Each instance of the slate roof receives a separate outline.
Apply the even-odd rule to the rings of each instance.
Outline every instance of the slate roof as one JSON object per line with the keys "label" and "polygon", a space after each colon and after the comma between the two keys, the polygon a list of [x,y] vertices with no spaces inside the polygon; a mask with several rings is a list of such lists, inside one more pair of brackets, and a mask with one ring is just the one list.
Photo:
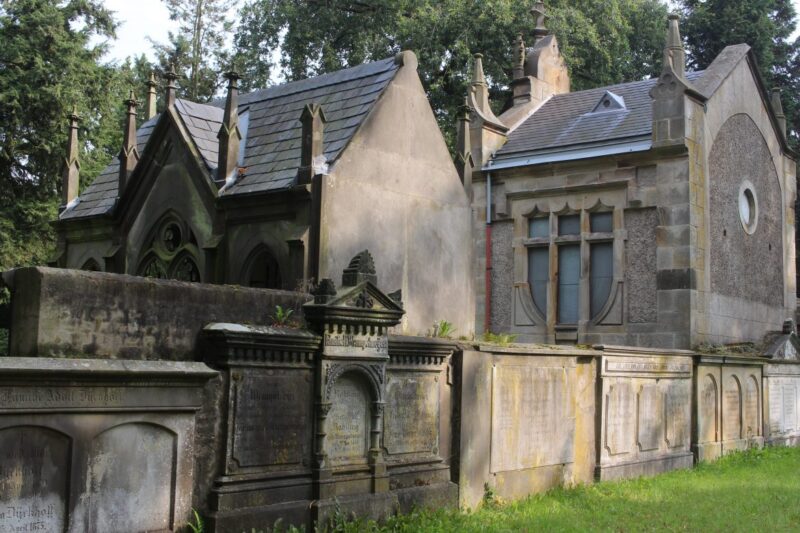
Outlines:
{"label": "slate roof", "polygon": [[[492,162],[496,164],[514,159],[565,151],[585,147],[617,143],[652,136],[652,108],[649,93],[658,79],[646,80],[557,95],[553,97],[509,134],[508,141],[495,155]],[[625,109],[592,113],[607,91],[624,99]],[[686,76],[691,83],[702,78],[704,72],[690,72]]]}
{"label": "slate roof", "polygon": [[[320,76],[281,85],[241,95],[239,101],[240,127],[245,138],[244,173],[236,182],[222,190],[224,196],[286,189],[294,185],[300,161],[301,133],[300,115],[306,104],[315,103],[322,106],[326,119],[324,142],[325,155],[328,163],[334,162],[354,135],[400,67],[393,57]],[[217,135],[223,118],[224,99],[202,104],[178,99],[175,108],[209,169],[211,178],[216,178],[218,147]],[[80,196],[77,202],[60,215],[61,220],[90,217],[109,213],[117,202],[119,162],[116,158]],[[137,132],[137,143],[140,156],[161,115],[144,123]]]}

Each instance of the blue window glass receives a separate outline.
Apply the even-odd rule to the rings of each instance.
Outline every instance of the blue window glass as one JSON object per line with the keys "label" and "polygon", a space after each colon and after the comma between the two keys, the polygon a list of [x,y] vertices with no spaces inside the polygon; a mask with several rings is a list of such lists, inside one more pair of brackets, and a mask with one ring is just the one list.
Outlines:
{"label": "blue window glass", "polygon": [[549,217],[537,217],[529,219],[529,238],[545,238],[549,237]]}
{"label": "blue window glass", "polygon": [[539,311],[546,317],[547,313],[547,289],[549,278],[549,251],[548,247],[528,248],[528,279],[534,304]]}
{"label": "blue window glass", "polygon": [[574,324],[578,323],[580,269],[580,245],[566,245],[558,247],[558,311],[557,316],[559,324]]}
{"label": "blue window glass", "polygon": [[578,235],[581,233],[580,226],[580,215],[566,215],[558,217],[558,235]]}
{"label": "blue window glass", "polygon": [[592,318],[594,318],[601,312],[609,297],[611,290],[613,279],[613,243],[592,243],[590,249],[590,305]]}
{"label": "blue window glass", "polygon": [[591,232],[596,233],[609,233],[613,231],[613,213],[609,212],[604,212],[600,213],[595,213],[591,214],[590,219]]}

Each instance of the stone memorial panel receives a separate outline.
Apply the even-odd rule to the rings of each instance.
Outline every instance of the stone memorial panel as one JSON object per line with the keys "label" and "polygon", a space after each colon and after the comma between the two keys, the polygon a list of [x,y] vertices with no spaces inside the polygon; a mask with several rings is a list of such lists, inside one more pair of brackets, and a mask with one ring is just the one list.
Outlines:
{"label": "stone memorial panel", "polygon": [[43,427],[29,426],[18,426],[0,429],[0,505],[0,532],[63,531],[66,520],[66,506],[68,499],[68,486],[70,459],[70,439],[62,434]]}
{"label": "stone memorial panel", "polygon": [[659,387],[657,383],[653,382],[642,385],[638,394],[637,417],[638,441],[639,451],[648,451],[658,449],[663,438],[662,431],[663,426],[661,422],[662,410],[660,406],[661,402]]}
{"label": "stone memorial panel", "polygon": [[665,417],[665,438],[668,448],[687,447],[690,433],[691,383],[687,380],[666,380],[664,387]]}
{"label": "stone memorial panel", "polygon": [[741,411],[741,387],[739,381],[733,376],[728,376],[725,381],[723,392],[723,440],[735,440],[742,438]]}
{"label": "stone memorial panel", "polygon": [[634,395],[631,389],[631,382],[619,380],[612,382],[609,386],[606,398],[605,427],[605,448],[610,455],[622,455],[630,452],[634,438],[635,408]]}
{"label": "stone memorial panel", "polygon": [[759,386],[754,376],[749,376],[746,380],[744,404],[744,428],[746,437],[761,436],[761,431],[759,422],[760,398]]}
{"label": "stone memorial panel", "polygon": [[499,472],[524,469],[557,464],[574,462],[574,442],[575,420],[572,384],[575,380],[574,369],[561,367],[549,368],[522,366],[499,365],[495,368],[493,380],[491,472]]}
{"label": "stone memorial panel", "polygon": [[699,433],[699,442],[704,443],[717,442],[718,438],[718,433],[717,428],[719,416],[717,387],[717,383],[714,377],[710,374],[706,374],[702,377],[698,399]]}
{"label": "stone memorial panel", "polygon": [[780,434],[783,430],[783,384],[781,378],[771,378],[769,390],[769,430],[771,435]]}
{"label": "stone memorial panel", "polygon": [[264,370],[249,369],[244,371],[239,382],[232,381],[235,392],[232,457],[240,467],[249,467],[302,464],[309,454],[312,419],[311,413],[312,389],[310,372],[284,369]]}
{"label": "stone memorial panel", "polygon": [[782,424],[782,431],[791,432],[797,428],[797,391],[795,383],[789,380],[783,384],[783,403],[782,407],[783,411]]}
{"label": "stone memorial panel", "polygon": [[338,378],[331,392],[330,401],[332,405],[327,417],[327,435],[326,440],[329,459],[333,466],[345,464],[364,462],[368,448],[370,404],[370,395],[363,380],[351,374],[346,374]]}
{"label": "stone memorial panel", "polygon": [[166,428],[150,424],[130,423],[114,427],[98,435],[92,442],[89,458],[89,469],[87,483],[90,488],[87,504],[79,520],[86,531],[156,531],[170,529],[172,520],[173,508],[172,496],[176,462],[176,435]]}
{"label": "stone memorial panel", "polygon": [[404,374],[399,376],[391,375],[387,378],[386,392],[386,406],[384,418],[384,446],[389,454],[400,454],[415,453],[438,454],[439,428],[439,384],[436,376],[420,374]]}

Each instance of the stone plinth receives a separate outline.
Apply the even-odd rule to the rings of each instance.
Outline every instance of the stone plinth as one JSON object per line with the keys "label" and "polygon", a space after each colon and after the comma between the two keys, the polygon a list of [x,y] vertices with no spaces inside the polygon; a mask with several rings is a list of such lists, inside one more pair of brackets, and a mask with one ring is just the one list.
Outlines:
{"label": "stone plinth", "polygon": [[195,444],[195,412],[201,407],[203,384],[217,374],[201,363],[84,360],[0,357],[0,468],[0,531],[175,531],[184,529],[191,517]]}
{"label": "stone plinth", "polygon": [[600,423],[598,429],[598,463],[595,476],[600,480],[628,478],[655,474],[678,468],[689,468],[694,464],[690,448],[692,392],[692,363],[691,352],[675,351],[670,352],[637,348],[611,347],[599,347],[604,351],[600,361],[600,382],[597,387],[600,397]]}
{"label": "stone plinth", "polygon": [[767,444],[800,446],[800,365],[796,362],[775,362],[764,365],[764,430]]}
{"label": "stone plinth", "polygon": [[734,450],[745,450],[752,447],[760,447],[764,443],[762,419],[762,366],[765,360],[745,357],[701,355],[695,358],[695,422],[693,448],[698,461],[710,461]]}

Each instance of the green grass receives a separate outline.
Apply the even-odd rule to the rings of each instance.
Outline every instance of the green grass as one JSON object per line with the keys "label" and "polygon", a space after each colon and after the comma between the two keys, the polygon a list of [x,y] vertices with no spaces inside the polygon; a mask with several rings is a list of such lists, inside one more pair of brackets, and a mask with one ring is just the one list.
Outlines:
{"label": "green grass", "polygon": [[515,503],[484,505],[480,510],[470,513],[444,510],[420,512],[392,518],[381,526],[371,522],[337,523],[333,529],[340,531],[402,532],[431,531],[443,532],[590,531],[706,531],[721,532],[744,531],[800,531],[800,449],[786,448],[772,448],[728,456],[714,464],[704,464],[692,470],[671,472],[657,477],[615,482],[607,482],[570,489],[559,489]]}

